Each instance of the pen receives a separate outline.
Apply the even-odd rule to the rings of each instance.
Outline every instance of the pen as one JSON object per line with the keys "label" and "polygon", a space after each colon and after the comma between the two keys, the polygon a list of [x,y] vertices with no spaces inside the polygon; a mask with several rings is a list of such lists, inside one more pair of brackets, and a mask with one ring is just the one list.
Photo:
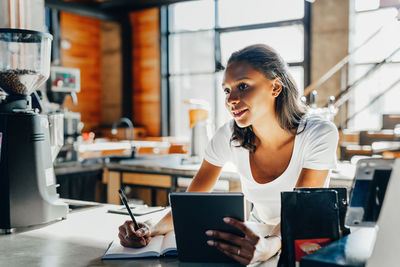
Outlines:
{"label": "pen", "polygon": [[137,231],[139,229],[138,226],[137,222],[132,213],[127,201],[126,197],[124,193],[120,188],[118,191],[119,193],[119,197],[120,195],[121,200],[125,206],[134,224],[134,230]]}

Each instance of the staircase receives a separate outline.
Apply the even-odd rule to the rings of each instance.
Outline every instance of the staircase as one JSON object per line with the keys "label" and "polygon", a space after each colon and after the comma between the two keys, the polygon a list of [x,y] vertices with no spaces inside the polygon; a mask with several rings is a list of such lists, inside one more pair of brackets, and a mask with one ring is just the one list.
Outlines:
{"label": "staircase", "polygon": [[390,92],[397,88],[400,83],[400,75],[390,84],[385,88],[380,89],[380,92],[373,96],[370,101],[356,111],[349,114],[346,104],[352,99],[354,89],[378,71],[387,64],[392,62],[393,58],[400,54],[400,45],[389,53],[380,61],[374,64],[360,77],[350,84],[347,83],[347,71],[355,54],[372,40],[378,38],[380,34],[388,25],[384,25],[368,37],[364,42],[354,49],[345,57],[326,72],[322,77],[305,88],[303,100],[309,98],[315,107],[315,96],[322,84],[331,79],[333,75],[340,71],[341,75],[342,84],[340,92],[331,98],[323,105],[325,109],[339,110],[341,107],[341,113],[339,125],[340,135],[340,160],[350,160],[354,155],[365,156],[371,156],[375,155],[389,158],[400,157],[400,114],[383,114],[381,118],[382,124],[381,129],[372,131],[370,130],[360,131],[356,131],[348,129],[349,122],[353,120],[362,112],[370,108],[372,104],[379,100]]}

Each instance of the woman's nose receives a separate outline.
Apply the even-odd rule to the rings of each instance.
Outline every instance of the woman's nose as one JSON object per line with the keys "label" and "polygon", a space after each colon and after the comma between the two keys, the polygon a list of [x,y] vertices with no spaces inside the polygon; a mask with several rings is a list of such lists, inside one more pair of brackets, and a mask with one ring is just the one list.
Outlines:
{"label": "woman's nose", "polygon": [[239,96],[236,94],[235,93],[231,93],[230,95],[229,93],[229,97],[228,95],[226,99],[227,104],[231,105],[235,105],[240,102]]}

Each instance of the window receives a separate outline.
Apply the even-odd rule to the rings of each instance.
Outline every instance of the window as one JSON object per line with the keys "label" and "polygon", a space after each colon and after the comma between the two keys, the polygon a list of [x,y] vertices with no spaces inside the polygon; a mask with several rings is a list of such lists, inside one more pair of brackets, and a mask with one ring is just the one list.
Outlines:
{"label": "window", "polygon": [[275,48],[285,60],[287,63],[298,62],[302,62],[304,58],[304,34],[303,25],[291,25],[289,26],[273,27],[242,31],[238,31],[223,33],[220,36],[221,42],[222,62],[225,64],[232,53],[246,46],[257,43],[263,43]]}
{"label": "window", "polygon": [[354,39],[354,47],[358,47],[374,33],[380,30],[372,39],[354,54],[350,83],[351,84],[361,77],[375,65],[383,60],[392,54],[391,61],[381,67],[355,87],[352,93],[352,98],[349,107],[349,114],[355,114],[350,119],[348,127],[358,130],[376,129],[380,129],[382,124],[382,114],[387,113],[400,113],[400,107],[398,101],[400,98],[400,82],[399,78],[400,62],[400,52],[394,53],[400,46],[400,24],[396,17],[398,13],[397,9],[393,7],[379,7],[380,1],[376,0],[356,0],[355,5],[356,11],[355,16]]}
{"label": "window", "polygon": [[267,44],[275,48],[288,63],[291,73],[294,77],[301,93],[308,82],[309,62],[308,55],[303,51],[308,51],[308,46],[309,3],[300,0],[282,0],[278,1],[266,0],[204,0],[184,2],[170,5],[162,12],[162,19],[168,22],[168,27],[162,31],[163,49],[164,56],[163,87],[168,87],[166,95],[169,109],[169,131],[165,134],[190,137],[189,120],[189,106],[183,102],[190,99],[200,99],[208,102],[210,107],[210,117],[213,122],[215,129],[231,118],[225,108],[223,91],[221,87],[223,76],[220,65],[225,66],[231,53],[251,44],[262,43]]}
{"label": "window", "polygon": [[218,0],[218,16],[219,20],[218,23],[220,27],[226,27],[248,25],[261,23],[281,21],[298,19],[302,19],[304,16],[304,1],[288,0],[270,1],[272,0]]}

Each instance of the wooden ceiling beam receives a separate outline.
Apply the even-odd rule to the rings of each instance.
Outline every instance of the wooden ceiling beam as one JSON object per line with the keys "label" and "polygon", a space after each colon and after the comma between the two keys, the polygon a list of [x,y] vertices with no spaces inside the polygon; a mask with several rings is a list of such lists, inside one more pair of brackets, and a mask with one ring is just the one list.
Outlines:
{"label": "wooden ceiling beam", "polygon": [[103,20],[118,21],[118,18],[113,14],[102,10],[99,3],[84,1],[84,3],[70,2],[65,1],[61,0],[45,0],[45,6],[49,8],[72,13],[85,16],[96,18]]}
{"label": "wooden ceiling beam", "polygon": [[159,7],[165,5],[186,1],[194,1],[192,0],[45,0],[46,7],[52,8],[81,15],[93,17],[101,19],[110,20],[116,20],[119,14],[128,12],[133,11],[155,7]]}
{"label": "wooden ceiling beam", "polygon": [[108,0],[110,1],[105,1],[99,4],[103,10],[126,10],[133,11],[137,10],[150,8],[154,7],[158,7],[179,2],[188,1],[194,1],[192,0]]}

